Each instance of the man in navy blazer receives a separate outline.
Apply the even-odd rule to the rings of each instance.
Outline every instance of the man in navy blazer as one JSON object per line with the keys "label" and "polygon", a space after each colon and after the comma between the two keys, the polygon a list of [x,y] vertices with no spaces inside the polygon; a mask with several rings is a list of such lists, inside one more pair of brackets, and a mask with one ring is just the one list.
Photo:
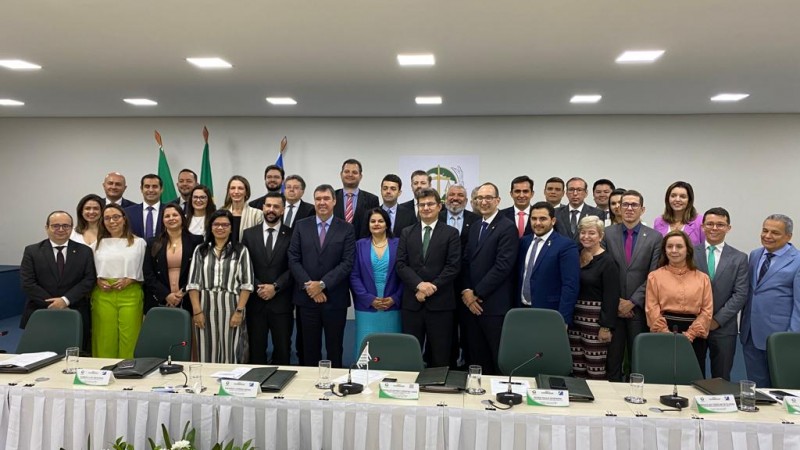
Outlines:
{"label": "man in navy blazer", "polygon": [[502,328],[505,315],[512,306],[516,287],[515,267],[519,243],[518,232],[513,222],[499,214],[497,207],[500,201],[499,192],[493,183],[485,183],[479,187],[477,198],[482,220],[470,230],[467,246],[463,256],[460,287],[461,299],[466,308],[459,309],[459,321],[462,326],[463,336],[468,342],[466,360],[467,365],[480,365],[486,374],[500,374],[497,364]]}
{"label": "man in navy blazer", "polygon": [[532,230],[529,217],[530,202],[534,194],[534,181],[526,175],[515,177],[511,182],[511,187],[510,194],[513,200],[514,205],[499,211],[500,215],[509,219],[516,226],[519,238],[532,234]]}
{"label": "man in navy blazer", "polygon": [[414,335],[423,349],[426,340],[429,342],[429,367],[443,367],[449,365],[455,304],[454,284],[459,273],[461,250],[458,231],[438,219],[441,206],[439,195],[434,189],[426,188],[417,192],[416,197],[419,209],[420,221],[402,231],[398,248],[397,272],[404,285],[401,315],[403,333]]}
{"label": "man in navy blazer", "polygon": [[105,197],[101,199],[101,206],[105,206],[108,202],[120,205],[123,209],[136,204],[136,203],[124,198],[123,195],[127,187],[125,176],[117,172],[110,172],[105,177],[102,185],[105,195]]}
{"label": "man in navy blazer", "polygon": [[[155,174],[147,174],[142,177],[140,186],[144,202],[124,209],[127,216],[131,232],[135,235],[145,239],[149,239],[160,234],[163,227],[162,220],[163,213],[160,200],[163,189],[163,183],[161,177]],[[151,217],[148,222],[148,215]],[[148,230],[148,223],[150,227]]]}
{"label": "man in navy blazer", "polygon": [[530,214],[533,234],[523,237],[519,242],[518,265],[519,269],[520,291],[518,297],[522,306],[529,307],[553,309],[561,314],[566,325],[571,324],[579,289],[580,275],[579,252],[576,244],[572,239],[560,235],[553,229],[556,223],[555,210],[548,202],[537,202],[531,207]]}
{"label": "man in navy blazer", "polygon": [[[694,258],[697,268],[710,276],[713,295],[713,317],[708,338],[704,341],[710,351],[712,377],[730,380],[730,374],[734,360],[738,330],[737,318],[747,299],[749,287],[747,255],[725,242],[725,238],[730,229],[730,215],[724,208],[716,207],[705,212],[703,218],[703,228],[706,239],[704,243],[695,247]],[[705,377],[705,363],[700,368]]]}
{"label": "man in navy blazer", "polygon": [[322,358],[321,339],[324,330],[327,357],[334,367],[342,367],[343,341],[347,310],[350,304],[349,277],[354,263],[355,235],[352,225],[332,215],[336,203],[334,189],[329,185],[319,185],[314,192],[315,216],[301,219],[295,223],[289,250],[289,266],[295,282],[293,301],[297,308],[303,332],[303,361],[309,365],[317,365]]}
{"label": "man in navy blazer", "polygon": [[785,331],[800,332],[800,253],[790,242],[793,229],[793,221],[787,216],[780,214],[774,214],[767,217],[763,223],[761,235],[762,248],[751,251],[749,258],[749,274],[750,290],[741,321],[740,339],[742,343],[748,378],[761,388],[772,387],[767,363],[766,340],[772,333]]}
{"label": "man in navy blazer", "polygon": [[344,219],[353,226],[356,238],[369,237],[369,232],[367,227],[362,224],[367,220],[365,216],[367,212],[373,208],[378,207],[380,203],[377,196],[369,192],[360,189],[359,186],[363,175],[361,163],[357,160],[353,159],[348,159],[343,163],[340,176],[343,188],[335,190],[334,216]]}
{"label": "man in navy blazer", "polygon": [[606,213],[599,209],[586,204],[585,200],[588,194],[588,184],[584,179],[577,177],[573,177],[567,181],[567,197],[569,201],[567,205],[562,206],[556,209],[556,217],[557,221],[555,228],[558,233],[577,242],[579,237],[578,226],[577,226],[581,219],[587,216],[595,216],[604,221],[606,217]]}

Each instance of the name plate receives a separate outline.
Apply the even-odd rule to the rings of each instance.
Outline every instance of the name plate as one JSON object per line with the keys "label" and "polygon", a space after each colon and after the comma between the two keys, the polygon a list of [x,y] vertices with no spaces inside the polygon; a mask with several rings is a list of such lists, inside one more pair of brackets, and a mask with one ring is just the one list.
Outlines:
{"label": "name plate", "polygon": [[77,369],[73,382],[74,385],[106,386],[114,381],[113,372],[110,370],[82,369]]}
{"label": "name plate", "polygon": [[800,414],[800,397],[789,396],[785,396],[783,401],[786,409],[788,413],[793,414]]}
{"label": "name plate", "polygon": [[419,384],[415,383],[405,383],[381,382],[379,385],[379,398],[388,398],[406,400],[415,400],[419,399]]}
{"label": "name plate", "polygon": [[732,395],[709,395],[705,396],[695,396],[695,402],[699,413],[730,413],[738,411],[734,396]]}
{"label": "name plate", "polygon": [[220,396],[231,396],[253,398],[257,397],[260,390],[260,384],[254,381],[246,381],[223,379],[220,383],[220,388],[218,394]]}
{"label": "name plate", "polygon": [[560,407],[569,407],[569,395],[567,390],[541,389],[528,389],[527,394],[527,404],[535,406]]}

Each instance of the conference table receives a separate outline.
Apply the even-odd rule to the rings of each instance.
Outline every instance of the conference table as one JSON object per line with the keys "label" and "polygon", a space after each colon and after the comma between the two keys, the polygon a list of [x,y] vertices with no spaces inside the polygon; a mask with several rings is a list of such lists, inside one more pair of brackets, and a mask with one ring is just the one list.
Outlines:
{"label": "conference table", "polygon": [[[543,407],[520,404],[507,411],[485,404],[493,397],[489,391],[484,395],[452,394],[420,392],[418,400],[379,399],[377,382],[368,385],[372,393],[337,397],[315,387],[319,369],[312,367],[285,367],[298,373],[280,393],[260,393],[256,399],[218,395],[219,384],[210,374],[240,366],[203,364],[203,384],[209,388],[201,394],[152,392],[153,386],[183,386],[184,374],[161,375],[157,370],[141,380],[119,379],[107,386],[73,385],[73,376],[61,373],[66,363],[62,361],[28,374],[0,374],[0,449],[85,449],[90,439],[93,449],[108,448],[120,435],[137,449],[149,448],[148,437],[162,444],[161,427],[163,423],[176,440],[188,421],[196,430],[196,445],[202,449],[210,449],[214,443],[233,440],[239,445],[250,438],[258,449],[613,449],[755,449],[800,449],[800,427],[781,405],[759,405],[759,412],[700,414],[694,407],[678,412],[651,412],[648,407],[659,406],[658,395],[672,392],[672,386],[645,385],[646,405],[632,405],[623,401],[629,390],[628,384],[589,381],[596,401],[588,403],[573,402],[567,407]],[[119,360],[81,358],[79,367],[96,370]],[[399,382],[413,382],[418,374],[409,372],[389,372]],[[680,394],[691,399],[700,393],[690,386],[679,386]],[[333,377],[344,375],[348,371],[333,369]],[[484,376],[483,385],[488,391],[491,377]],[[533,388],[536,381],[527,379]]]}

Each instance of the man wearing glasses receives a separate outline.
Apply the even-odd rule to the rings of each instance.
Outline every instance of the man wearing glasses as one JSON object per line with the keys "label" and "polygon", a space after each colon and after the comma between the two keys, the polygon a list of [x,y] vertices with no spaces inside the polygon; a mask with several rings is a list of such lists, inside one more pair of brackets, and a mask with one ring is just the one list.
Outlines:
{"label": "man wearing glasses", "polygon": [[648,274],[657,268],[662,237],[660,233],[641,223],[641,218],[645,210],[643,197],[638,191],[628,190],[623,194],[620,208],[624,222],[606,228],[603,244],[619,266],[621,296],[618,308],[618,316],[608,350],[607,363],[607,374],[610,381],[623,382],[623,361],[627,345],[629,353],[632,351],[634,338],[640,333],[647,330],[646,318],[644,313],[645,289]]}
{"label": "man wearing glasses", "polygon": [[72,217],[65,211],[55,211],[48,216],[45,227],[48,239],[25,247],[20,269],[20,274],[22,289],[27,298],[19,327],[24,329],[32,313],[39,309],[60,309],[71,308],[79,311],[82,315],[84,330],[84,343],[88,340],[90,325],[89,302],[88,297],[96,281],[96,274],[92,249],[69,239],[73,225]]}
{"label": "man wearing glasses", "polygon": [[420,221],[403,229],[399,242],[396,267],[398,275],[404,284],[401,317],[403,333],[410,334],[416,337],[423,349],[427,338],[428,344],[429,367],[444,367],[449,365],[455,308],[454,283],[459,273],[460,267],[461,248],[458,230],[438,219],[442,204],[438,192],[430,188],[423,188],[416,193]]}
{"label": "man wearing glasses", "polygon": [[579,237],[578,228],[578,224],[583,217],[590,216],[596,216],[601,220],[605,220],[606,214],[601,210],[584,203],[588,193],[588,185],[586,181],[578,177],[574,177],[567,181],[567,192],[568,204],[557,209],[556,212],[556,222],[555,226],[558,233],[571,239],[577,242]]}

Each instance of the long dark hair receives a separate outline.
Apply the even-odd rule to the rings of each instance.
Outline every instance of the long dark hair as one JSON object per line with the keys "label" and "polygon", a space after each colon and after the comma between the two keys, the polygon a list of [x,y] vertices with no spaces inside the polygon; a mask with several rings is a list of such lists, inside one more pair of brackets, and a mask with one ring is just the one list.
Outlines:
{"label": "long dark hair", "polygon": [[[127,239],[128,246],[132,245],[135,237],[131,231],[130,228],[129,218],[122,207],[113,203],[106,204],[101,213],[104,218],[104,212],[110,209],[113,209],[117,211],[121,214],[124,221],[124,225],[122,233],[122,238]],[[105,226],[104,219],[100,220],[96,249],[99,249],[101,242],[104,238],[111,238],[112,236]]]}
{"label": "long dark hair", "polygon": [[[162,224],[162,228],[161,232],[153,241],[151,248],[151,256],[156,257],[160,250],[169,244],[169,234],[166,227]],[[187,220],[180,206],[174,203],[163,205],[161,212],[162,220],[163,223],[163,215],[167,209],[172,209],[176,211],[181,218],[181,235],[189,235]]]}
{"label": "long dark hair", "polygon": [[[386,226],[386,238],[394,238],[393,233],[391,228],[392,224],[389,214],[383,208],[379,207],[375,207],[368,211],[367,216],[367,225],[369,229],[369,222],[373,214],[378,214],[382,217],[385,222]],[[398,205],[398,210],[400,207]]]}
{"label": "long dark hair", "polygon": [[[687,224],[696,218],[697,212],[693,202],[695,198],[693,188],[688,182],[682,181],[676,181],[667,188],[665,195],[665,210],[662,219],[669,224],[678,223]],[[677,217],[670,204],[669,199],[672,191],[677,188],[682,188],[686,190],[688,199],[687,206],[683,212],[681,217]]]}
{"label": "long dark hair", "polygon": [[627,190],[620,188],[615,188],[609,196],[609,206],[608,217],[611,225],[617,223],[617,219],[616,215],[611,207],[610,202],[611,197],[620,196],[620,203],[622,197]]}
{"label": "long dark hair", "polygon": [[690,270],[696,270],[696,266],[694,262],[694,250],[691,241],[686,233],[680,230],[673,230],[666,234],[662,240],[660,248],[660,253],[658,267],[662,267],[668,265],[669,261],[666,254],[666,248],[668,239],[672,237],[681,237],[683,240],[687,250],[686,259],[687,268]]}
{"label": "long dark hair", "polygon": [[86,204],[90,201],[95,201],[99,205],[101,213],[99,220],[98,227],[102,220],[102,215],[103,205],[102,198],[95,194],[89,194],[80,199],[76,209],[77,226],[75,227],[75,231],[81,235],[88,226],[88,222],[83,218],[82,211]]}
{"label": "long dark hair", "polygon": [[201,184],[197,184],[192,190],[190,195],[188,211],[186,215],[186,220],[190,223],[195,214],[194,210],[192,197],[193,197],[195,191],[200,190],[206,194],[207,198],[207,205],[205,209],[205,215],[204,217],[205,225],[204,229],[208,227],[208,223],[209,218],[213,213],[216,209],[212,194],[207,186]]}
{"label": "long dark hair", "polygon": [[[212,226],[215,220],[221,217],[227,218],[232,227],[233,223],[233,214],[228,210],[224,209],[220,209],[211,214],[205,234],[205,241],[199,251],[202,256],[207,256],[211,248],[213,248],[216,242]],[[221,258],[238,258],[240,252],[243,247],[242,244],[232,241],[232,237],[233,233],[231,232],[221,254]]]}

